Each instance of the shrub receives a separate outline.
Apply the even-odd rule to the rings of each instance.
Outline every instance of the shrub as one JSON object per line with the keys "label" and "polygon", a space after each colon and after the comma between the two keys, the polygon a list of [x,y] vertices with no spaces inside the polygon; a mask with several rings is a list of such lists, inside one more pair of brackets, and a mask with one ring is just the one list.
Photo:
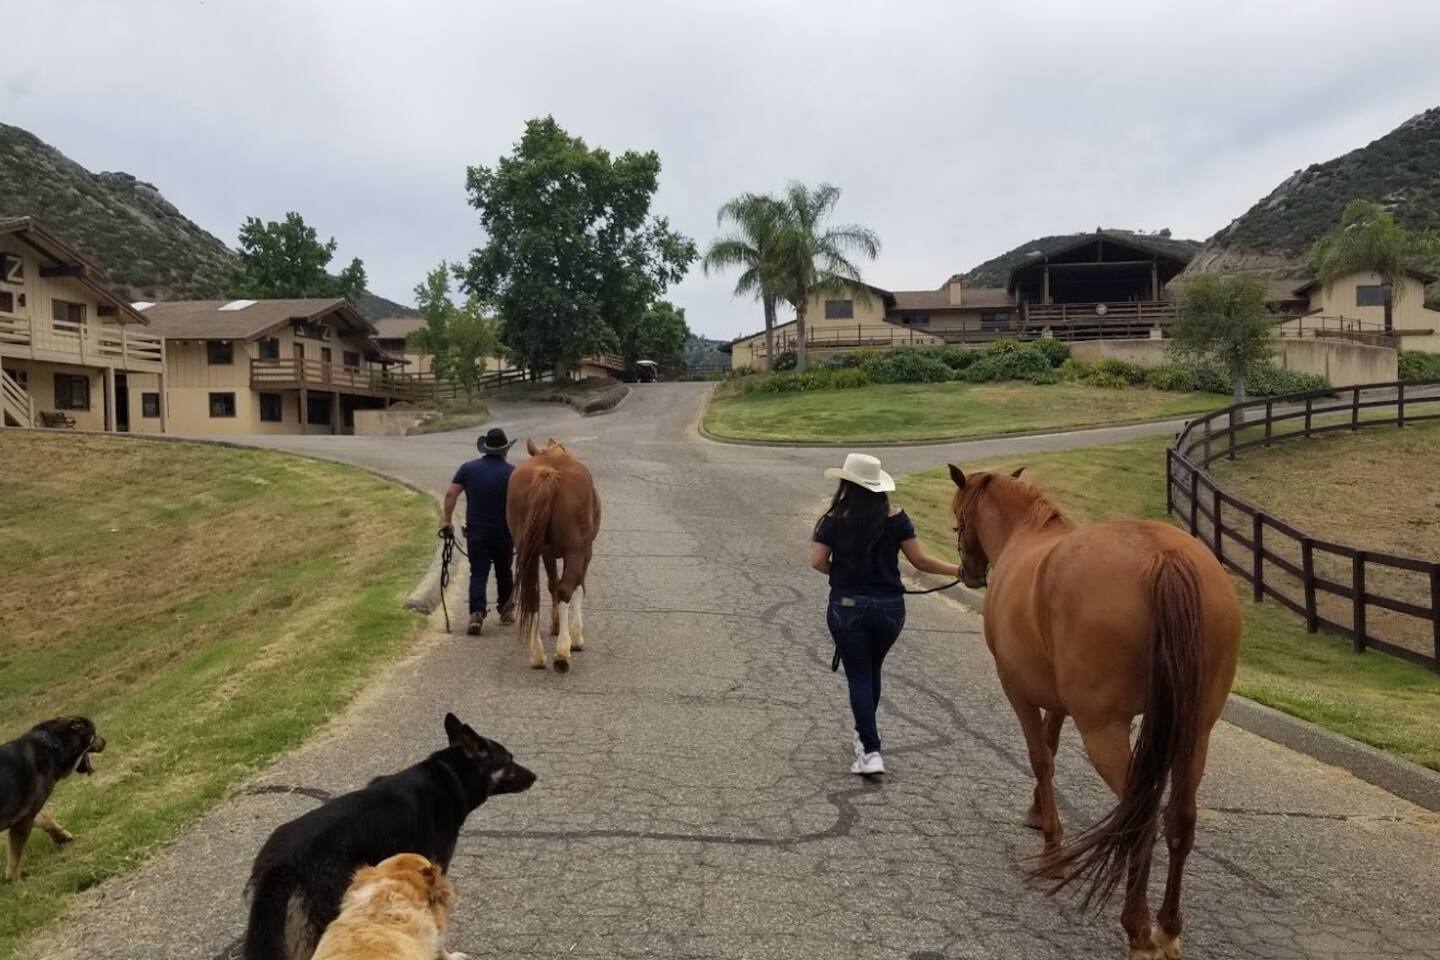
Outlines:
{"label": "shrub", "polygon": [[956,346],[947,346],[932,350],[932,354],[953,371],[961,371],[967,369],[982,358],[982,351]]}
{"label": "shrub", "polygon": [[992,382],[1012,380],[1025,380],[1053,369],[1048,356],[1030,344],[1022,344],[1012,340],[996,340],[988,346],[981,357],[960,372],[960,378],[972,382]]}
{"label": "shrub", "polygon": [[1125,386],[1139,385],[1146,382],[1148,374],[1146,369],[1135,363],[1112,358],[1102,358],[1091,365],[1086,376],[1086,382],[1095,383],[1097,377],[1107,382],[1102,385],[1110,386],[1116,381],[1120,381]]}
{"label": "shrub", "polygon": [[1321,376],[1271,366],[1255,374],[1246,386],[1249,396],[1265,397],[1323,389],[1329,386],[1328,380]]}
{"label": "shrub", "polygon": [[1091,371],[1085,378],[1085,383],[1091,386],[1104,389],[1128,389],[1131,385],[1130,381],[1121,374],[1106,369],[1097,369]]}
{"label": "shrub", "polygon": [[805,371],[784,371],[746,385],[747,392],[759,391],[773,393],[807,392],[817,390],[851,389],[867,385],[870,381],[860,369],[836,369],[818,368]]}
{"label": "shrub", "polygon": [[852,369],[857,368],[861,365],[863,358],[860,352],[847,352],[838,354],[823,362],[820,366],[825,369]]}
{"label": "shrub", "polygon": [[872,383],[911,383],[944,382],[952,378],[951,368],[924,349],[897,348],[866,359],[862,363],[861,369]]}
{"label": "shrub", "polygon": [[1399,353],[1399,378],[1404,381],[1417,381],[1440,380],[1440,354],[1409,350],[1404,350]]}
{"label": "shrub", "polygon": [[1058,368],[1071,358],[1069,345],[1053,338],[1043,338],[1033,342],[1030,347],[1045,355],[1053,368]]}
{"label": "shrub", "polygon": [[1069,356],[1061,363],[1058,369],[1060,379],[1070,381],[1083,379],[1089,368],[1086,363],[1073,356]]}
{"label": "shrub", "polygon": [[1052,368],[1046,370],[1033,372],[1026,375],[1023,379],[1033,384],[1046,385],[1059,383],[1061,378],[1057,370]]}
{"label": "shrub", "polygon": [[792,371],[796,369],[798,361],[795,351],[791,350],[787,350],[777,354],[771,367],[772,371],[777,372]]}

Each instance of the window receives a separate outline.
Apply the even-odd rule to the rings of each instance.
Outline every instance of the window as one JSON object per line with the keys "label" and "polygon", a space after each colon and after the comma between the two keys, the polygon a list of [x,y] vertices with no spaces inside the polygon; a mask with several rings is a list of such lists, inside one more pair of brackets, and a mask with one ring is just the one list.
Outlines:
{"label": "window", "polygon": [[999,330],[1008,329],[1010,325],[1010,319],[1009,312],[990,312],[982,313],[980,317],[980,322],[981,330]]}
{"label": "window", "polygon": [[53,299],[52,304],[52,319],[56,321],[77,324],[84,324],[86,315],[86,304]]}
{"label": "window", "polygon": [[902,316],[901,321],[902,325],[919,326],[928,326],[930,323],[930,317],[926,314],[909,314]]}
{"label": "window", "polygon": [[361,360],[360,353],[356,351],[345,351],[343,355],[343,360],[346,367],[358,368],[361,364]]}
{"label": "window", "polygon": [[260,420],[266,422],[283,422],[283,407],[281,394],[261,393],[259,397],[260,411]]}
{"label": "window", "polygon": [[142,417],[149,419],[157,419],[160,415],[160,395],[156,392],[146,392],[141,394],[142,408]]}
{"label": "window", "polygon": [[853,319],[853,300],[825,300],[825,319]]}
{"label": "window", "polygon": [[1381,285],[1357,285],[1355,289],[1356,293],[1356,307],[1384,306],[1384,292]]}
{"label": "window", "polygon": [[88,411],[90,407],[90,382],[88,377],[66,374],[54,374],[54,391],[55,409],[60,410],[73,410]]}
{"label": "window", "polygon": [[210,418],[236,418],[236,396],[234,392],[220,393],[211,392],[209,398]]}
{"label": "window", "polygon": [[0,254],[0,282],[4,282],[18,284],[23,283],[23,259],[14,255]]}
{"label": "window", "polygon": [[233,365],[233,343],[228,341],[207,341],[206,345],[207,351],[207,364],[212,365]]}
{"label": "window", "polygon": [[259,351],[259,358],[262,360],[278,360],[280,357],[280,347],[278,339],[273,337],[262,338],[258,341]]}
{"label": "window", "polygon": [[7,314],[14,314],[14,295],[9,291],[0,291],[0,313]]}

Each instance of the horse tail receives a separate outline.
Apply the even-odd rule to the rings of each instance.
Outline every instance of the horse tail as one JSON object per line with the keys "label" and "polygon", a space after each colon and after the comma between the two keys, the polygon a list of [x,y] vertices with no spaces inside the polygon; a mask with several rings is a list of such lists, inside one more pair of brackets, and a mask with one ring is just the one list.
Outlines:
{"label": "horse tail", "polygon": [[1085,888],[1084,907],[1101,906],[1108,902],[1133,859],[1150,855],[1157,832],[1165,786],[1175,772],[1188,777],[1199,743],[1203,672],[1201,621],[1201,591],[1198,572],[1192,560],[1172,550],[1155,557],[1148,575],[1154,632],[1151,654],[1149,691],[1141,725],[1131,756],[1123,792],[1112,812],[1063,848],[1057,863],[1060,879],[1052,893],[1078,880]]}
{"label": "horse tail", "polygon": [[526,513],[519,530],[511,531],[515,541],[520,614],[519,619],[519,635],[526,638],[540,610],[540,564],[558,487],[559,474],[553,467],[540,466],[533,472]]}

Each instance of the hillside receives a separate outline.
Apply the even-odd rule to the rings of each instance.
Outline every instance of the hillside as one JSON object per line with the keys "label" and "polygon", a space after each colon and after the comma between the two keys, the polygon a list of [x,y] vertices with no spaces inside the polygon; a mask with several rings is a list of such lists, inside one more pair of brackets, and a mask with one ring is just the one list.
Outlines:
{"label": "hillside", "polygon": [[688,367],[693,370],[728,369],[731,357],[720,349],[726,342],[691,333],[687,337],[684,352]]}
{"label": "hillside", "polygon": [[[105,282],[129,300],[224,299],[237,256],[225,243],[184,216],[154,185],[122,172],[92,173],[24,129],[0,123],[0,216],[33,216],[93,262],[104,274]],[[412,309],[369,293],[358,306],[368,318],[413,314]]]}
{"label": "hillside", "polygon": [[[1043,237],[1018,246],[973,268],[961,277],[965,285],[981,287],[1002,287],[1006,285],[1010,272],[1033,252],[1046,253],[1092,236],[1092,231]],[[1119,239],[1129,239],[1159,250],[1186,258],[1193,256],[1202,245],[1197,241],[1173,238],[1167,230],[1156,233],[1147,233],[1115,228],[1103,228],[1101,232]]]}
{"label": "hillside", "polygon": [[1305,276],[1308,251],[1316,240],[1337,224],[1347,202],[1359,198],[1389,205],[1400,222],[1414,229],[1440,229],[1440,107],[1423,112],[1372,143],[1324,163],[1317,163],[1297,171],[1247,211],[1207,241],[1188,268],[1189,272],[1207,272],[1231,269],[1257,269],[1278,277]]}

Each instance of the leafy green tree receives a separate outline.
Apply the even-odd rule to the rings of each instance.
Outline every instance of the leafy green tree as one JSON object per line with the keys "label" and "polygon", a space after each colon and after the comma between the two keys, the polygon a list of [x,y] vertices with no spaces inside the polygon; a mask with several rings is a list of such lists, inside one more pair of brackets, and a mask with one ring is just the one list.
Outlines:
{"label": "leafy green tree", "polygon": [[872,260],[878,256],[880,245],[878,235],[869,228],[854,224],[827,226],[826,222],[834,210],[840,196],[840,189],[826,182],[813,189],[799,182],[791,182],[781,199],[783,211],[776,240],[776,272],[778,287],[796,311],[797,370],[806,368],[806,319],[808,300],[817,295],[844,296],[863,303],[870,301],[870,294],[852,257],[858,255]]}
{"label": "leafy green tree", "polygon": [[1377,203],[1354,199],[1345,208],[1338,226],[1318,240],[1312,250],[1311,265],[1327,294],[1340,279],[1357,272],[1374,272],[1380,277],[1383,298],[1385,331],[1393,330],[1393,303],[1404,295],[1404,277],[1420,258],[1440,256],[1440,237],[1431,231],[1413,232],[1397,222],[1393,214]]}
{"label": "leafy green tree", "polygon": [[693,241],[671,230],[666,219],[649,214],[661,167],[656,153],[628,151],[616,156],[568,134],[550,117],[529,121],[518,145],[494,167],[470,166],[466,180],[471,205],[479,211],[487,243],[473,252],[463,275],[466,290],[498,308],[500,342],[530,370],[552,369],[560,376],[578,367],[583,357],[619,349],[621,332],[684,275],[697,254]]}
{"label": "leafy green tree", "polygon": [[683,371],[686,367],[685,351],[690,334],[685,318],[685,310],[663,300],[653,304],[637,318],[637,322],[628,326],[621,340],[621,354],[627,370],[634,372],[637,360],[646,359],[654,361],[662,371],[672,375]]}
{"label": "leafy green tree", "polygon": [[365,290],[366,276],[362,262],[357,257],[337,277],[328,273],[327,268],[338,246],[333,237],[326,243],[319,242],[317,231],[306,224],[299,213],[289,212],[283,222],[265,222],[253,217],[248,217],[239,232],[239,266],[232,283],[235,297],[251,299],[344,297],[356,304]]}
{"label": "leafy green tree", "polygon": [[1228,371],[1235,402],[1244,402],[1246,394],[1246,384],[1269,366],[1273,352],[1275,326],[1267,308],[1265,285],[1254,276],[1243,274],[1201,274],[1186,284],[1181,295],[1177,319],[1171,331],[1171,351],[1183,360],[1214,363]]}
{"label": "leafy green tree", "polygon": [[778,238],[785,211],[782,203],[772,196],[747,193],[724,204],[717,213],[717,227],[732,222],[736,232],[713,241],[701,264],[706,273],[732,268],[741,269],[734,291],[736,296],[759,298],[763,307],[766,358],[774,358],[774,331],[777,302],[784,297],[778,263]]}
{"label": "leafy green tree", "polygon": [[463,306],[457,308],[450,294],[451,266],[442,261],[415,289],[417,308],[425,321],[425,325],[410,335],[407,342],[413,349],[430,355],[432,372],[436,379],[454,383],[465,390],[470,397],[482,386],[488,358],[498,353],[498,325],[495,320],[484,315],[483,305],[474,295],[468,298]]}

